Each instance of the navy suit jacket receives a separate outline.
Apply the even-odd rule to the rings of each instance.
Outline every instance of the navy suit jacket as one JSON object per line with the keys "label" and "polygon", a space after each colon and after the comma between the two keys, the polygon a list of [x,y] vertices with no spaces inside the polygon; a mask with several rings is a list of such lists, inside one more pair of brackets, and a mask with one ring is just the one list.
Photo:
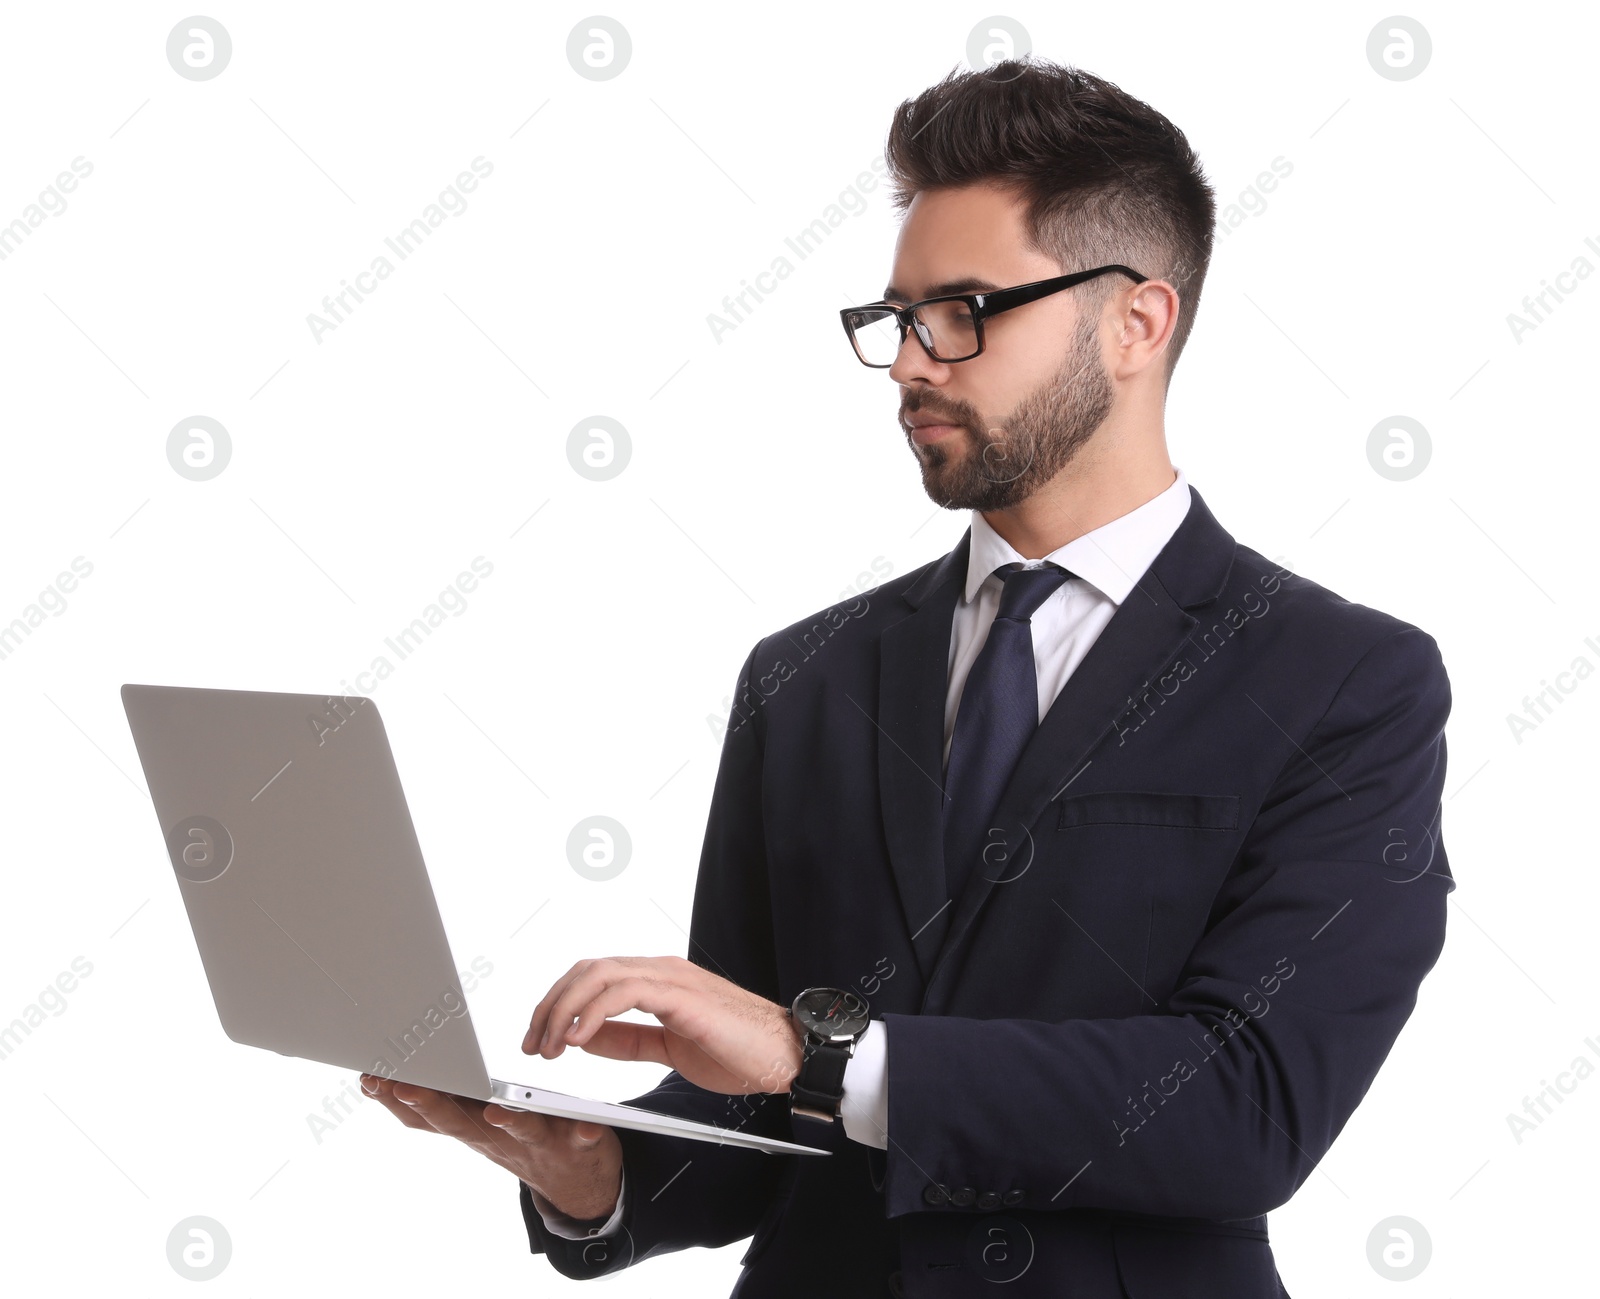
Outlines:
{"label": "navy suit jacket", "polygon": [[1450,687],[1435,640],[1409,623],[1342,598],[1235,543],[1195,492],[1187,516],[1069,679],[1026,747],[995,816],[1004,850],[947,906],[940,831],[943,727],[952,614],[965,577],[970,533],[942,559],[761,640],[743,665],[725,737],[695,892],[688,958],[781,1005],[814,984],[858,989],[888,1032],[888,1149],[882,1152],[789,1116],[786,1096],[722,1097],[672,1074],[630,1104],[830,1148],[830,1157],[778,1156],[619,1129],[629,1194],[620,1228],[604,1239],[575,1242],[550,1234],[521,1190],[531,1246],[567,1277],[595,1277],[669,1251],[751,1239],[736,1296],[951,1296],[989,1293],[979,1281],[1006,1283],[1008,1297],[1076,1295],[1086,1299],[1282,1299],[1264,1215],[1288,1201],[1334,1142],[1385,1060],[1442,948],[1451,878],[1439,832]]}

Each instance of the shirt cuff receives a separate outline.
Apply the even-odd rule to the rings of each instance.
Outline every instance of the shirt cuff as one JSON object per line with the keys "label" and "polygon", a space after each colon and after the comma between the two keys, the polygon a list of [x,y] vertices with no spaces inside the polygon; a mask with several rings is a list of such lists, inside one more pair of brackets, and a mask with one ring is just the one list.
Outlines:
{"label": "shirt cuff", "polygon": [[888,1143],[887,1126],[888,1120],[886,1024],[881,1020],[871,1020],[866,1031],[857,1043],[844,1071],[841,1116],[845,1137],[862,1144],[886,1150]]}
{"label": "shirt cuff", "polygon": [[615,1231],[620,1225],[624,1209],[626,1190],[626,1175],[624,1169],[616,1206],[609,1218],[601,1226],[584,1226],[581,1221],[561,1212],[530,1186],[530,1198],[545,1226],[552,1234],[569,1239],[581,1240],[606,1236]]}

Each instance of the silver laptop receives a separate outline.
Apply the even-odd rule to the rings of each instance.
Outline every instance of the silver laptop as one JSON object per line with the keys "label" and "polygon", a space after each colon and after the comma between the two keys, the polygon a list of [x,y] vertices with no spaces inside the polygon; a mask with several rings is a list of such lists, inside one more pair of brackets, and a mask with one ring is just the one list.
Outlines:
{"label": "silver laptop", "polygon": [[121,696],[222,1026],[234,1041],[522,1110],[777,1153],[827,1154],[815,1147],[489,1078],[378,709],[369,698],[125,684]]}

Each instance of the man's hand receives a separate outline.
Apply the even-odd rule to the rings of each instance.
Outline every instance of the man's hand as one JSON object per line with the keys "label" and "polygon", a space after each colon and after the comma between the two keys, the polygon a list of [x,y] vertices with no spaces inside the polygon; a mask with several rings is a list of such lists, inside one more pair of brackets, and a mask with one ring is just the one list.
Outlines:
{"label": "man's hand", "polygon": [[[802,1034],[781,1007],[678,956],[651,957],[612,957],[578,962],[554,984],[535,1009],[523,1046],[524,1052],[554,1059],[570,1044],[606,1058],[662,1063],[701,1088],[730,1095],[786,1092],[802,1061]],[[639,1008],[661,1021],[658,1025],[611,1021],[608,1017]]]}
{"label": "man's hand", "polygon": [[454,1137],[518,1177],[559,1211],[580,1219],[608,1216],[615,1209],[621,1185],[622,1148],[614,1130],[601,1124],[509,1109],[494,1104],[362,1074],[361,1086],[409,1127]]}

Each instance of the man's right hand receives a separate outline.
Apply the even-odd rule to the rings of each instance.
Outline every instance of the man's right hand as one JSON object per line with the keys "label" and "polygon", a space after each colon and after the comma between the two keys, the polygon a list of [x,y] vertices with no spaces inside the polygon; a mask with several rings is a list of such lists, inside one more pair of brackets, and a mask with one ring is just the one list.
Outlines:
{"label": "man's right hand", "polygon": [[365,1094],[376,1098],[406,1126],[456,1138],[519,1178],[557,1210],[577,1219],[607,1217],[615,1209],[621,1188],[622,1150],[614,1129],[601,1124],[509,1109],[498,1105],[364,1074],[360,1077]]}

